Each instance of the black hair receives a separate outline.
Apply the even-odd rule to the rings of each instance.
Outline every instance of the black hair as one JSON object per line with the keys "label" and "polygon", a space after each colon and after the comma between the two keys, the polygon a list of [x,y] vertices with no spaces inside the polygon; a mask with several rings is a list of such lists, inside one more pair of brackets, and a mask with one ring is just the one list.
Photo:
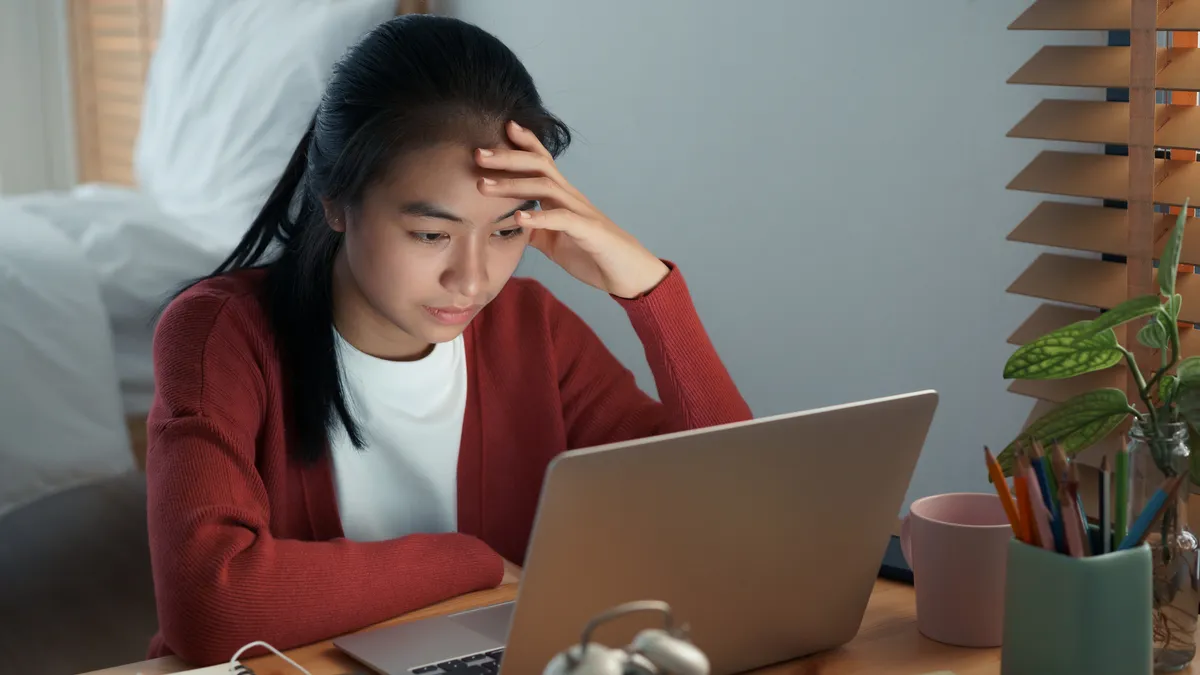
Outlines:
{"label": "black hair", "polygon": [[261,299],[277,345],[285,385],[285,410],[289,453],[305,462],[319,460],[327,450],[329,434],[339,420],[356,448],[363,448],[362,435],[346,404],[334,342],[332,298],[333,264],[344,237],[327,224],[322,200],[343,207],[356,207],[367,187],[384,178],[402,153],[445,140],[495,144],[504,138],[503,126],[509,119],[534,132],[554,157],[570,144],[570,130],[544,107],[533,80],[514,53],[492,34],[461,20],[433,15],[412,14],[395,17],[372,30],[337,62],[313,119],[278,182],[236,249],[208,278],[247,268],[266,267]]}

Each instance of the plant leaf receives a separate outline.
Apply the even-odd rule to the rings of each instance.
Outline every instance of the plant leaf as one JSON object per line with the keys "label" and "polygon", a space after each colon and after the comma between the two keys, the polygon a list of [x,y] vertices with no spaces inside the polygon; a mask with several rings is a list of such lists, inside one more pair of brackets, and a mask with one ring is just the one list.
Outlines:
{"label": "plant leaf", "polygon": [[1115,429],[1131,412],[1125,392],[1115,388],[1104,388],[1075,396],[1029,425],[1024,431],[996,457],[1006,476],[1010,474],[1018,444],[1033,441],[1046,442],[1059,441],[1069,457],[1101,440]]}
{"label": "plant leaf", "polygon": [[1004,375],[1005,379],[1022,379],[1037,380],[1066,378],[1111,367],[1123,358],[1113,331],[1108,329],[1081,340],[1080,335],[1091,331],[1090,321],[1082,321],[1059,329],[1023,346],[1011,355],[1005,366]]}
{"label": "plant leaf", "polygon": [[1155,316],[1141,329],[1137,335],[1137,341],[1144,346],[1154,349],[1164,349],[1168,346],[1169,338],[1166,330],[1161,322],[1159,317]]}
{"label": "plant leaf", "polygon": [[1166,310],[1172,322],[1173,321],[1178,321],[1180,310],[1181,312],[1182,298],[1181,294],[1174,294],[1167,303]]}
{"label": "plant leaf", "polygon": [[1200,356],[1192,356],[1181,361],[1176,368],[1176,377],[1177,381],[1173,399],[1178,407],[1181,416],[1190,424],[1200,428]]}
{"label": "plant leaf", "polygon": [[1160,380],[1158,393],[1161,404],[1166,407],[1173,402],[1175,394],[1177,390],[1178,378],[1174,375],[1166,375]]}
{"label": "plant leaf", "polygon": [[1180,257],[1182,240],[1184,235],[1185,225],[1190,197],[1185,202],[1178,215],[1175,227],[1167,241],[1160,259],[1158,274],[1158,282],[1163,296],[1172,297],[1175,293],[1176,275]]}
{"label": "plant leaf", "polygon": [[1155,314],[1163,304],[1159,297],[1154,295],[1145,295],[1122,302],[1090,322],[1090,331],[1083,332],[1079,337],[1086,338],[1108,329],[1114,328],[1131,320]]}

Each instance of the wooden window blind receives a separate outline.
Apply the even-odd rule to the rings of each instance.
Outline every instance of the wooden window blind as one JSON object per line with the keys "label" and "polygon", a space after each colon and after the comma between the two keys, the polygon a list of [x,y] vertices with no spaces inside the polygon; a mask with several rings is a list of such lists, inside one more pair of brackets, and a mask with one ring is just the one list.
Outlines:
{"label": "wooden window blind", "polygon": [[149,64],[157,39],[162,0],[69,0],[69,14],[77,139],[78,179],[82,182],[102,181],[133,186],[133,148],[139,126],[142,93]]}
{"label": "wooden window blind", "polygon": [[[1200,91],[1200,49],[1196,49],[1200,20],[1200,0],[1037,0],[1008,27],[1012,30],[1075,31],[1129,31],[1129,46],[1045,46],[1008,79],[1013,84],[1128,89],[1128,101],[1043,100],[1011,129],[1008,137],[1120,146],[1126,154],[1105,154],[1080,151],[1045,151],[1038,154],[1006,187],[1048,196],[1008,236],[1008,240],[1064,250],[1040,254],[1010,286],[1007,292],[1046,300],[1007,340],[1018,346],[1054,329],[1093,317],[1127,299],[1156,292],[1155,263],[1184,199],[1200,204],[1200,167],[1195,158],[1200,145],[1200,113],[1195,92]],[[1008,390],[1037,400],[1030,422],[1076,394],[1105,386],[1137,391],[1124,363],[1108,370],[1062,381],[1013,381]],[[1190,267],[1200,263],[1200,226],[1188,221],[1177,289],[1183,298],[1181,346],[1184,356],[1200,354],[1200,337],[1191,325],[1200,322],[1200,279]],[[1132,339],[1133,332],[1118,337],[1148,366],[1158,361]],[[1103,205],[1068,203],[1054,196],[1103,199]],[[1170,36],[1166,47],[1160,45],[1159,34]],[[1117,435],[1102,445],[1112,447]]]}

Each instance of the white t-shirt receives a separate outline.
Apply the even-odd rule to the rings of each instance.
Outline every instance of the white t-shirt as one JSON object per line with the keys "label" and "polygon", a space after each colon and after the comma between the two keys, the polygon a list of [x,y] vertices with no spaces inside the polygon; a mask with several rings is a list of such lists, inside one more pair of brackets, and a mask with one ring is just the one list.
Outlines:
{"label": "white t-shirt", "polygon": [[437,344],[429,355],[419,361],[399,362],[377,359],[354,348],[335,331],[335,341],[347,402],[366,446],[357,450],[339,423],[331,438],[332,465],[340,519],[346,538],[357,541],[378,541],[416,533],[450,532],[457,530],[457,465],[467,394],[467,380],[465,350],[462,335],[450,342]]}

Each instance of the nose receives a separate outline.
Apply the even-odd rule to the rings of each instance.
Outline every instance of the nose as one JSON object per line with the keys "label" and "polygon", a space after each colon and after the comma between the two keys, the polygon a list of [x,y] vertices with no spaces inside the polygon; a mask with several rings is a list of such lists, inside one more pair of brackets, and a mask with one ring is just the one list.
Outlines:
{"label": "nose", "polygon": [[473,237],[468,237],[459,240],[453,248],[449,264],[443,274],[442,285],[455,295],[473,301],[481,295],[488,282],[487,265],[487,246]]}

